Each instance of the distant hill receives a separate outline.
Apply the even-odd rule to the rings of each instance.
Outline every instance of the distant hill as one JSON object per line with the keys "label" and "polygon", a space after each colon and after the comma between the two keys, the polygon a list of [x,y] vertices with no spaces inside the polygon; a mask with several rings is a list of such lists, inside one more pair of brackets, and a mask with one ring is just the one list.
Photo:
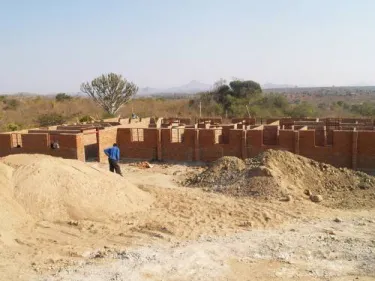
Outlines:
{"label": "distant hill", "polygon": [[295,88],[299,86],[294,85],[284,84],[280,84],[266,83],[261,86],[263,90],[264,89],[278,89],[291,88]]}
{"label": "distant hill", "polygon": [[184,85],[168,88],[163,89],[153,88],[147,87],[139,89],[138,96],[143,96],[161,94],[193,94],[204,91],[210,90],[212,87],[211,85],[207,84],[194,80]]}

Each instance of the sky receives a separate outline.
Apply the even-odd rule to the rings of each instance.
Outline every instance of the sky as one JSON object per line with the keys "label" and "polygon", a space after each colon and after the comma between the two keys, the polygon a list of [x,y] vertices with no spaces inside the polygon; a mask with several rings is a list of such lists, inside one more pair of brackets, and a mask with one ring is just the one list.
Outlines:
{"label": "sky", "polygon": [[88,81],[104,73],[114,72],[121,74],[141,87],[164,88],[182,85],[194,79],[211,85],[220,78],[229,79],[236,78],[253,80],[262,84],[269,83],[315,86],[366,84],[375,85],[375,15],[375,1],[371,0],[158,0],[54,0],[0,0],[0,93],[15,92],[48,93],[65,92],[78,92],[82,82]]}

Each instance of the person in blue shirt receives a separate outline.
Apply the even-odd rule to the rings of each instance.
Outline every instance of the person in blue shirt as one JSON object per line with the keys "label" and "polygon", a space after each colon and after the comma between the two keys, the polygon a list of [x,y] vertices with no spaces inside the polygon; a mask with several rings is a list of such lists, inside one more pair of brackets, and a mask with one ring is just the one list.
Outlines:
{"label": "person in blue shirt", "polygon": [[109,168],[111,172],[115,172],[114,171],[121,176],[123,176],[119,165],[118,163],[120,159],[120,151],[116,143],[114,143],[113,146],[104,150],[104,153],[107,155],[109,163]]}

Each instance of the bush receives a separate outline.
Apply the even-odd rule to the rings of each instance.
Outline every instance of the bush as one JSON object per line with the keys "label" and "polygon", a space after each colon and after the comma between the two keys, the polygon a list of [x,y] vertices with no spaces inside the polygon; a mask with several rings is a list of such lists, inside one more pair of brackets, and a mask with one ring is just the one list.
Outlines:
{"label": "bush", "polygon": [[116,117],[115,114],[111,114],[107,112],[104,112],[102,116],[102,119],[106,119],[115,118]]}
{"label": "bush", "polygon": [[72,97],[64,93],[61,93],[57,94],[55,98],[57,102],[62,102],[67,100],[71,100],[72,98]]}
{"label": "bush", "polygon": [[302,102],[301,104],[295,106],[290,112],[290,116],[296,118],[312,117],[316,115],[316,108],[312,105],[306,102]]}
{"label": "bush", "polygon": [[6,130],[9,131],[17,131],[21,129],[21,126],[19,124],[13,123],[9,123],[8,125],[7,123]]}
{"label": "bush", "polygon": [[91,116],[87,115],[84,116],[79,119],[80,124],[81,123],[93,121],[93,118]]}
{"label": "bush", "polygon": [[20,103],[17,99],[4,99],[3,102],[5,104],[5,108],[3,109],[8,110],[15,110],[19,107]]}
{"label": "bush", "polygon": [[50,126],[59,125],[63,124],[66,120],[65,119],[62,115],[55,113],[52,113],[48,114],[44,114],[39,116],[37,120],[38,124],[42,127],[46,127]]}
{"label": "bush", "polygon": [[375,116],[375,104],[366,102],[367,103],[360,104],[356,104],[351,106],[350,110],[354,113],[359,114],[362,116],[370,117]]}

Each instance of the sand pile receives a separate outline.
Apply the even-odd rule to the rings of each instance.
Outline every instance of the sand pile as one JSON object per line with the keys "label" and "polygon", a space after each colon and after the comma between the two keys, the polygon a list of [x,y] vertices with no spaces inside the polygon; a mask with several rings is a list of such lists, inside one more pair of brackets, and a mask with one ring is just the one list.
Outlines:
{"label": "sand pile", "polygon": [[375,178],[364,173],[342,168],[339,169],[327,164],[317,162],[312,160],[289,152],[269,150],[254,158],[243,160],[233,157],[226,157],[225,162],[230,162],[230,165],[222,165],[223,159],[218,160],[202,173],[187,180],[187,185],[207,188],[215,191],[238,196],[250,196],[267,199],[271,198],[280,199],[287,197],[302,198],[309,198],[310,194],[317,195],[321,195],[324,200],[320,203],[327,206],[337,208],[348,208],[375,207]]}
{"label": "sand pile", "polygon": [[[143,210],[149,206],[153,200],[151,196],[117,175],[109,172],[91,167],[79,161],[40,155],[13,155],[2,159],[0,170],[0,182],[2,187],[0,195],[1,199],[9,201],[11,206],[18,205],[20,211],[26,213],[39,220],[57,221],[76,220],[86,220],[101,221],[111,219],[115,219],[119,216],[129,213]],[[3,205],[1,204],[0,213],[3,213]]]}
{"label": "sand pile", "polygon": [[13,240],[12,238],[16,230],[17,226],[20,226],[27,222],[30,219],[27,215],[24,209],[15,201],[13,197],[12,180],[12,175],[13,169],[10,167],[0,162],[0,231],[0,242],[7,244],[12,244]]}

